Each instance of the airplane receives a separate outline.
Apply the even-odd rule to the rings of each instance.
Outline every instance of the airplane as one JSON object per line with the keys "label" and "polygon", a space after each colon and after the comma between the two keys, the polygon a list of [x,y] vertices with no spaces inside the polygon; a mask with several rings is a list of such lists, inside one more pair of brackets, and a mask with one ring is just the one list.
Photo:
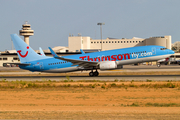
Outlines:
{"label": "airplane", "polygon": [[53,56],[53,57],[39,55],[29,46],[16,34],[11,34],[11,38],[13,42],[19,58],[20,59],[20,63],[8,63],[10,64],[14,64],[19,65],[20,68],[34,72],[34,71],[45,72],[61,73],[77,71],[81,71],[90,70],[89,75],[90,76],[98,76],[99,74],[98,70],[108,70],[119,69],[123,68],[123,65],[139,63],[146,62],[155,61],[166,58],[174,54],[174,51],[168,49],[162,46],[153,45],[147,46],[129,47],[131,48],[116,49],[112,50],[102,51],[90,53],[84,53],[83,49],[82,51],[81,49],[81,54],[66,56],[59,56],[49,47],[50,50]]}

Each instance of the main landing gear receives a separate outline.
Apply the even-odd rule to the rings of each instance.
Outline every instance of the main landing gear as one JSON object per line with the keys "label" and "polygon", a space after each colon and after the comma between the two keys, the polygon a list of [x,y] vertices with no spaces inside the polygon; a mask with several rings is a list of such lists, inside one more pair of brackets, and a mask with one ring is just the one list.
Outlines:
{"label": "main landing gear", "polygon": [[97,71],[93,72],[93,69],[89,74],[89,76],[92,76],[90,77],[94,76],[98,76],[99,74],[100,73],[96,70]]}

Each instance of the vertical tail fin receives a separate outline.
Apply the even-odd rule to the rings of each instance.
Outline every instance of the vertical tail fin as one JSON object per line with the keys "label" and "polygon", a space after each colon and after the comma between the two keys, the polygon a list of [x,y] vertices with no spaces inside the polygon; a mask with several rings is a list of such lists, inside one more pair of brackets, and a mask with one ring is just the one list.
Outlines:
{"label": "vertical tail fin", "polygon": [[38,54],[29,46],[16,34],[11,34],[11,38],[15,47],[16,50],[19,58],[21,62],[21,63],[34,61],[36,60],[45,59],[46,57],[47,56],[42,56]]}

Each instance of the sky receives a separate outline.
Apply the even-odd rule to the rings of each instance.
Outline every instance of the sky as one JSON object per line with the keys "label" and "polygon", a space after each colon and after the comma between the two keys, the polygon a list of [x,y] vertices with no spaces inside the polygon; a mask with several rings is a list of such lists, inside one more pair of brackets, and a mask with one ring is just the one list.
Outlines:
{"label": "sky", "polygon": [[[88,36],[94,39],[101,39],[100,30],[100,26],[96,24],[100,22],[105,23],[102,27],[102,38],[105,39],[108,37],[122,39],[120,38],[125,38],[130,39],[133,37],[146,38],[159,36],[172,35],[172,43],[180,40],[180,0],[0,0],[0,51],[11,50],[12,48],[12,42],[9,34],[18,34],[26,20],[31,25],[31,29],[34,30],[34,36],[30,36],[30,46],[35,50],[39,49],[40,46],[43,49],[48,49],[48,47],[63,46],[68,46],[68,38],[69,34],[73,34],[75,37],[79,33],[83,36]],[[24,38],[21,36],[22,40]]]}

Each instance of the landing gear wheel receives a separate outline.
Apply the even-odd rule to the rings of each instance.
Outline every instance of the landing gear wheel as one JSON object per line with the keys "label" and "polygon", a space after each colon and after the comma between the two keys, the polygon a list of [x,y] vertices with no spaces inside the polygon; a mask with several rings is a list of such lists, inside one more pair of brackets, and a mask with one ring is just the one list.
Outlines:
{"label": "landing gear wheel", "polygon": [[157,64],[158,69],[161,65],[159,64]]}
{"label": "landing gear wheel", "polygon": [[96,70],[94,73],[94,76],[98,76],[99,74],[98,70],[97,72]]}
{"label": "landing gear wheel", "polygon": [[90,77],[94,76],[98,76],[99,74],[99,72],[97,71],[93,72],[92,70],[89,74]]}
{"label": "landing gear wheel", "polygon": [[89,76],[93,77],[91,76],[94,76],[94,74],[95,73],[91,72],[90,71]]}

